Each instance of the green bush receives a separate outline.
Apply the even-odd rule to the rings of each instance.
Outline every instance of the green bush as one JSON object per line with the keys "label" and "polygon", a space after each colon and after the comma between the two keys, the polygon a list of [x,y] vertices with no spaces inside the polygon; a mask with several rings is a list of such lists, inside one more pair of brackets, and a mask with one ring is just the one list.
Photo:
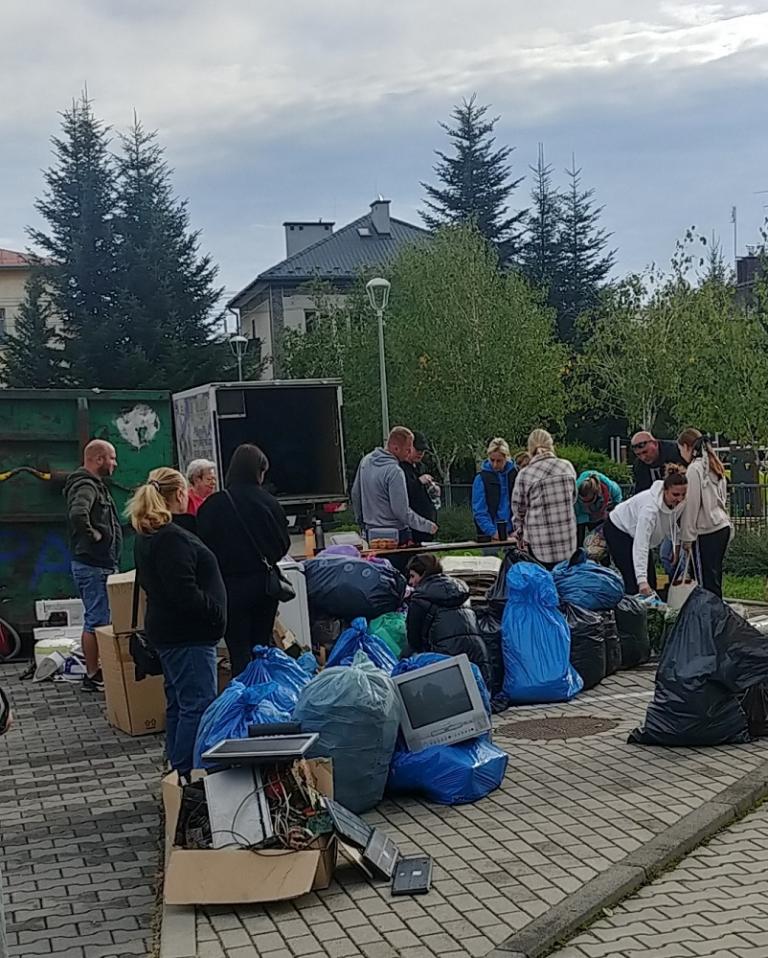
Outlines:
{"label": "green bush", "polygon": [[724,578],[723,593],[726,598],[731,599],[763,602],[768,598],[766,590],[766,580],[764,576],[737,576],[725,574]]}
{"label": "green bush", "polygon": [[459,542],[473,540],[477,537],[471,510],[468,506],[453,506],[440,509],[437,516],[438,530],[438,539],[442,542]]}
{"label": "green bush", "polygon": [[731,544],[725,557],[724,571],[729,574],[742,577],[759,576],[768,577],[768,535],[752,532],[739,532]]}
{"label": "green bush", "polygon": [[631,483],[631,471],[628,465],[614,462],[608,455],[580,444],[558,444],[556,448],[558,456],[571,462],[578,474],[586,470],[595,470],[600,472],[620,484],[625,485]]}

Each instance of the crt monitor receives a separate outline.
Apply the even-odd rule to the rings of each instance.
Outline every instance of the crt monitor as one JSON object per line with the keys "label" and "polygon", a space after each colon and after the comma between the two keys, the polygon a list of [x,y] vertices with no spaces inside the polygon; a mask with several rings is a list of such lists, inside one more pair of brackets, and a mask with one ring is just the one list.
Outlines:
{"label": "crt monitor", "polygon": [[401,727],[408,749],[418,751],[432,745],[455,743],[471,739],[491,729],[490,717],[486,711],[474,673],[466,655],[463,654],[393,677],[401,706]]}

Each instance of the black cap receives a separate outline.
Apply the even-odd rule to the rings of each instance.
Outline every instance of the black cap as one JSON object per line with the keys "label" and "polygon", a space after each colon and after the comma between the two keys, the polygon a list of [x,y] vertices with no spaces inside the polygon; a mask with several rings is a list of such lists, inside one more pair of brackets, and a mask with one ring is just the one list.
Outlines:
{"label": "black cap", "polygon": [[429,447],[428,441],[426,437],[423,433],[419,432],[414,432],[414,447],[418,452],[427,451]]}

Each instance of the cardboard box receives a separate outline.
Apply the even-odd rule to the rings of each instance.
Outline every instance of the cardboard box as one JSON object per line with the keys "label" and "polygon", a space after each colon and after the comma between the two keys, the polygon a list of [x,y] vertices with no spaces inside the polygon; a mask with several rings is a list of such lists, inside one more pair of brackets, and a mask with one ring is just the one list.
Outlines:
{"label": "cardboard box", "polygon": [[105,692],[107,719],[111,725],[133,736],[139,736],[164,731],[166,722],[165,711],[166,707],[163,676],[148,676],[138,683],[135,678],[134,663],[129,650],[130,635],[116,635],[112,626],[96,630],[99,653],[105,686]]}
{"label": "cardboard box", "polygon": [[[292,852],[277,849],[254,852],[247,849],[219,849],[187,850],[174,845],[182,794],[177,775],[173,773],[164,779],[162,785],[166,833],[166,863],[164,887],[164,902],[172,905],[261,903],[292,899],[330,886],[336,866],[337,844],[335,837],[323,839],[318,849]],[[333,787],[332,763],[327,758],[307,761],[314,785],[321,794],[332,797]]]}
{"label": "cardboard box", "polygon": [[[130,632],[132,628],[132,614],[133,592],[135,577],[135,570],[123,573],[119,573],[109,576],[107,583],[108,596],[111,614],[111,624],[116,635]],[[146,596],[142,589],[139,598],[139,607],[136,627],[141,630],[144,625],[144,618],[146,607]]]}

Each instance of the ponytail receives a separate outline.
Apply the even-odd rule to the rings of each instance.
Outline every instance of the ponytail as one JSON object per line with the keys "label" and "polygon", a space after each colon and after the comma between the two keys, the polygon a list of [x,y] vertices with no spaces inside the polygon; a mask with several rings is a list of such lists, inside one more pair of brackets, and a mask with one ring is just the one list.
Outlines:
{"label": "ponytail", "polygon": [[182,489],[187,490],[187,482],[183,475],[174,469],[163,467],[150,472],[146,483],[137,488],[126,506],[125,514],[129,519],[134,530],[141,534],[152,534],[172,521],[171,503],[175,495]]}
{"label": "ponytail", "polygon": [[720,479],[725,478],[725,469],[724,465],[713,448],[710,438],[694,428],[688,428],[680,434],[677,441],[680,446],[686,446],[692,449],[692,459],[701,459],[706,454],[708,462],[708,469]]}

